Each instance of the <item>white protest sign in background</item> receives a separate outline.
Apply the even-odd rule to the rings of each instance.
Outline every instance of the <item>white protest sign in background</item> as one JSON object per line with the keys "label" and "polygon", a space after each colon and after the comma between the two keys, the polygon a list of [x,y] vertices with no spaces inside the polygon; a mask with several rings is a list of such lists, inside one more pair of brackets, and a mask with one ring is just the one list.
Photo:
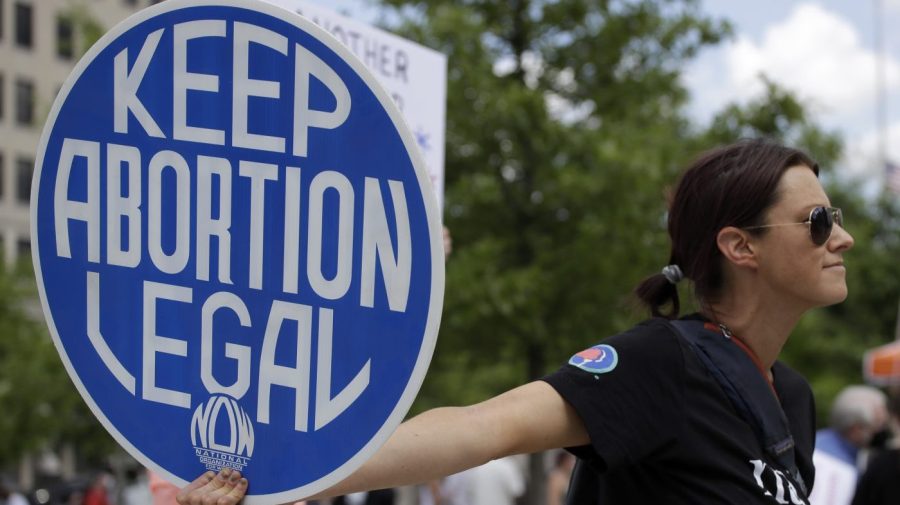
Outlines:
{"label": "white protest sign in background", "polygon": [[282,503],[315,493],[343,479],[370,457],[403,419],[422,382],[435,345],[443,297],[443,256],[439,209],[415,140],[390,96],[350,51],[310,21],[258,0],[170,0],[145,9],[115,27],[85,55],[64,84],[49,115],[38,152],[31,201],[33,260],[45,318],[67,371],[92,411],[120,444],[142,463],[180,485],[210,469],[237,468],[250,478],[248,505]]}
{"label": "white protest sign in background", "polygon": [[443,209],[443,195],[445,138],[447,58],[441,53],[380,29],[352,19],[306,0],[264,0],[306,17],[327,31],[352,52],[371,70],[373,74],[389,93],[400,109],[415,138],[424,159],[437,195],[439,209]]}

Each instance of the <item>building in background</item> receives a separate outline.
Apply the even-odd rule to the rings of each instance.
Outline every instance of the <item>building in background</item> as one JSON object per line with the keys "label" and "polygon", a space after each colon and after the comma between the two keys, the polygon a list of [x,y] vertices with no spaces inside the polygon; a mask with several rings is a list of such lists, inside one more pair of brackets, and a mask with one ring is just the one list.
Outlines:
{"label": "building in background", "polygon": [[[80,57],[110,28],[133,13],[160,0],[0,0],[0,256],[8,265],[20,259],[30,262],[30,238],[29,203],[35,158],[44,123],[59,90]],[[54,473],[68,479],[74,476],[75,456],[73,446],[66,445],[53,452],[24,456],[19,466],[19,486],[29,490],[34,482],[35,472]],[[45,465],[56,466],[49,470]]]}
{"label": "building in background", "polygon": [[131,14],[160,0],[0,0],[0,254],[8,264],[30,255],[29,201],[35,156],[44,122],[63,83],[82,54],[107,30]]}

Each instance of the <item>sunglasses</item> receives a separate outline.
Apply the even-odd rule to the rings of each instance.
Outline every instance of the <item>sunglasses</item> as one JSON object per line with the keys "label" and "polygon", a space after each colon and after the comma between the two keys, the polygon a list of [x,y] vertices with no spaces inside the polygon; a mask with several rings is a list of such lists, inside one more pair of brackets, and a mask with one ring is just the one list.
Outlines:
{"label": "sunglasses", "polygon": [[843,228],[843,218],[841,208],[819,206],[812,209],[807,219],[801,222],[762,225],[747,227],[743,229],[756,229],[801,224],[808,224],[811,238],[813,242],[816,246],[821,246],[830,238],[835,222]]}

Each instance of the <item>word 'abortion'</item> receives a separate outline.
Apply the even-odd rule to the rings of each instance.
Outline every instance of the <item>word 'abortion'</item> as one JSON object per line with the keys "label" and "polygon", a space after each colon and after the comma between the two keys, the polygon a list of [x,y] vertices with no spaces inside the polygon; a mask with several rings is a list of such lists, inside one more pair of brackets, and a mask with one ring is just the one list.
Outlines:
{"label": "word 'abortion'", "polygon": [[[145,167],[137,147],[106,143],[106,221],[101,220],[101,143],[68,138],[63,140],[54,192],[54,219],[57,257],[73,258],[69,236],[72,221],[86,224],[86,260],[93,263],[101,262],[101,224],[106,224],[105,260],[108,265],[137,268],[143,258],[144,246],[155,269],[173,275],[182,273],[189,264],[191,249],[191,220],[196,222],[195,252],[196,280],[209,281],[212,237],[218,240],[218,282],[231,285],[232,162],[228,159],[198,155],[193,171],[183,156],[169,149],[155,153]],[[354,256],[354,188],[348,178],[337,171],[322,171],[310,179],[306,206],[307,238],[301,241],[301,168],[287,166],[282,187],[284,194],[284,232],[282,292],[297,294],[301,243],[306,245],[306,274],[313,293],[330,301],[345,297],[351,285]],[[363,190],[361,250],[359,254],[361,282],[360,306],[374,307],[376,260],[378,260],[390,310],[405,312],[408,297],[412,260],[409,216],[402,181],[389,180],[397,248],[395,255],[380,180],[366,176]],[[264,256],[264,251],[265,183],[279,181],[278,165],[239,160],[237,176],[249,179],[250,222],[248,281],[251,289],[263,289]],[[333,193],[337,198],[337,225],[336,272],[331,279],[324,274],[325,193]],[[86,200],[71,199],[69,195],[74,166],[85,169]],[[162,180],[168,171],[175,179],[173,194],[166,194]],[[218,180],[218,216],[214,216],[212,192],[214,175]],[[141,174],[146,169],[148,202],[142,206]],[[164,202],[175,206],[175,220],[163,220]],[[163,236],[174,237],[174,248],[164,249]],[[119,190],[127,180],[128,193],[123,196]],[[196,174],[196,191],[192,191],[192,172]],[[191,196],[196,195],[196,205],[192,205]],[[148,230],[141,232],[145,221]]]}

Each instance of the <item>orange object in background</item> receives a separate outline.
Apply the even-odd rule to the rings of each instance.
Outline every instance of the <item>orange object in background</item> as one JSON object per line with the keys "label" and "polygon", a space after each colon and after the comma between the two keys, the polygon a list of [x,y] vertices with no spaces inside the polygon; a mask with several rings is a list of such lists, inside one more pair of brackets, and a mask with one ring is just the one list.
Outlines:
{"label": "orange object in background", "polygon": [[900,384],[900,341],[877,347],[866,352],[863,358],[863,371],[866,382],[876,385],[882,386],[895,385]]}

